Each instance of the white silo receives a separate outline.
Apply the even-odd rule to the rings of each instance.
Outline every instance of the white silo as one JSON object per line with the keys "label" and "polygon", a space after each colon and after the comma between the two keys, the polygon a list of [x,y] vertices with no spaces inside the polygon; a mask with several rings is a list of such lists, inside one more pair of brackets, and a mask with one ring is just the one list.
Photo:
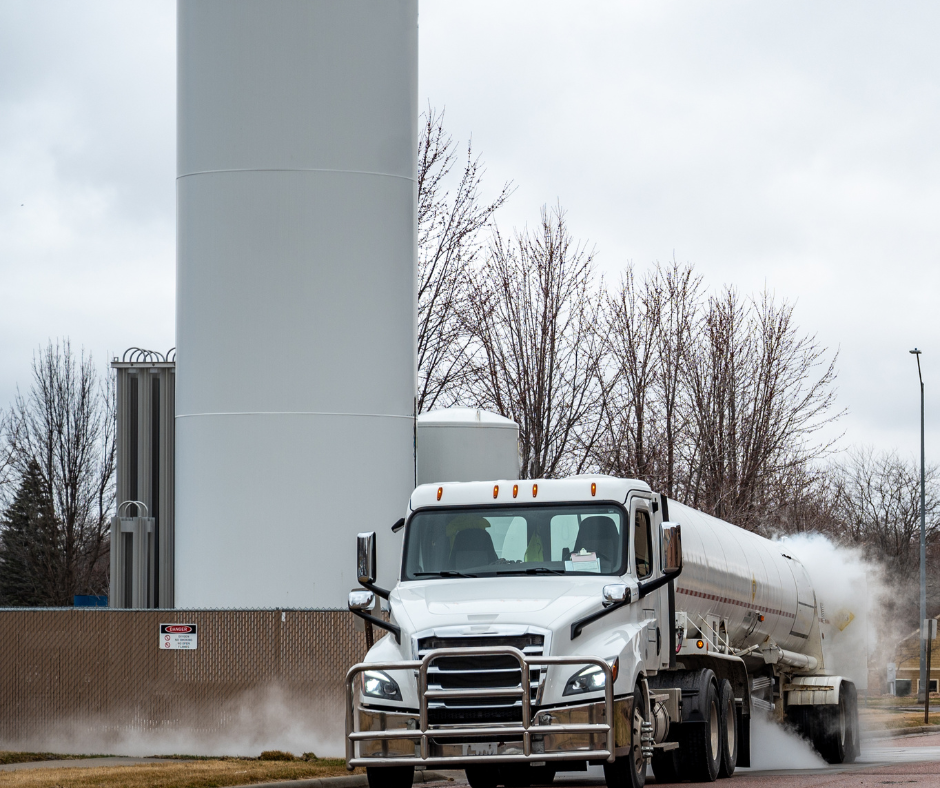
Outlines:
{"label": "white silo", "polygon": [[452,481],[477,481],[501,479],[515,479],[519,477],[518,426],[514,421],[485,410],[457,407],[419,414],[417,421],[417,476],[419,484]]}
{"label": "white silo", "polygon": [[413,484],[416,294],[417,0],[227,0],[223,2],[180,0],[178,7],[178,169],[176,561],[177,607],[345,607],[347,591],[355,585],[355,533],[375,529],[379,534],[379,582],[392,582],[400,549],[388,527],[403,514]]}

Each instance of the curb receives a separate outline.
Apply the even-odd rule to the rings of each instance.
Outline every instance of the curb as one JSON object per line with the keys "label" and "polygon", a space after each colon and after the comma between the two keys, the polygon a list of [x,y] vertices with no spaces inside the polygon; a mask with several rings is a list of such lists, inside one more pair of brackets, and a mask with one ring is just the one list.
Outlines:
{"label": "curb", "polygon": [[940,725],[923,725],[908,728],[888,729],[863,733],[862,740],[868,740],[887,739],[912,735],[917,735],[929,733],[940,733]]}
{"label": "curb", "polygon": [[[366,775],[350,775],[344,776],[306,779],[246,784],[234,788],[368,788],[368,779]],[[440,772],[434,771],[416,771],[414,775],[414,784],[436,781],[448,781],[453,779]]]}

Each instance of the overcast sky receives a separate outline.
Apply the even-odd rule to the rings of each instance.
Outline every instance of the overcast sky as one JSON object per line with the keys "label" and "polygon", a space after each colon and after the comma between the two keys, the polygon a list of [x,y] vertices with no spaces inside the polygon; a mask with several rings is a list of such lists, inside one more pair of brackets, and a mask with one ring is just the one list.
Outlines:
{"label": "overcast sky", "polygon": [[[746,295],[767,288],[797,304],[797,322],[839,356],[839,404],[850,412],[841,422],[842,445],[870,444],[912,456],[918,450],[918,384],[911,346],[921,346],[927,387],[928,461],[940,452],[940,321],[936,299],[940,286],[940,57],[940,5],[935,2],[593,2],[421,0],[420,94],[422,103],[446,108],[449,130],[484,155],[490,188],[511,179],[518,187],[498,221],[505,228],[536,222],[540,205],[561,201],[575,235],[596,246],[599,268],[612,283],[630,260],[641,269],[656,260],[693,262],[710,287],[733,284]],[[68,336],[101,361],[133,345],[165,350],[174,344],[175,154],[175,2],[0,1],[0,408],[28,381],[32,352],[49,338]]]}

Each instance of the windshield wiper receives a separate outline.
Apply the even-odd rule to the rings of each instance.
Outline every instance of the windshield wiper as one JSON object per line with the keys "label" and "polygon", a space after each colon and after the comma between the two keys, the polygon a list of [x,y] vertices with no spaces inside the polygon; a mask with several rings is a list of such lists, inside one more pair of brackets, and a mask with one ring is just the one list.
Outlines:
{"label": "windshield wiper", "polygon": [[461,573],[461,572],[453,570],[443,570],[436,572],[417,572],[412,574],[415,576],[428,576],[451,577],[472,578],[476,578],[478,575]]}
{"label": "windshield wiper", "polygon": [[528,567],[530,568],[516,570],[502,571],[497,571],[496,575],[523,574],[529,574],[533,575],[538,574],[550,574],[561,575],[566,574],[564,570],[545,567]]}

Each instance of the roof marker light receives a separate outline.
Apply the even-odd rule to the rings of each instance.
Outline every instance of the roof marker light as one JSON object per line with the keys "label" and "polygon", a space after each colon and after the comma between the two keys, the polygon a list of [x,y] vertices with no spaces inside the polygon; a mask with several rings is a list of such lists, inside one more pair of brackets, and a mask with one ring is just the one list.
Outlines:
{"label": "roof marker light", "polygon": [[499,490],[499,486],[498,485],[494,485],[493,492],[493,498],[496,499],[498,495]]}
{"label": "roof marker light", "polygon": [[532,490],[532,494],[533,498],[537,496],[538,490],[538,486],[537,484],[533,484]]}
{"label": "roof marker light", "polygon": [[513,498],[516,498],[518,494],[518,484],[514,484],[516,485],[513,485]]}
{"label": "roof marker light", "polygon": [[591,487],[591,493],[592,497],[596,496],[596,483],[592,482]]}
{"label": "roof marker light", "polygon": [[442,497],[443,489],[443,487],[439,487],[437,491],[437,500],[440,501]]}

